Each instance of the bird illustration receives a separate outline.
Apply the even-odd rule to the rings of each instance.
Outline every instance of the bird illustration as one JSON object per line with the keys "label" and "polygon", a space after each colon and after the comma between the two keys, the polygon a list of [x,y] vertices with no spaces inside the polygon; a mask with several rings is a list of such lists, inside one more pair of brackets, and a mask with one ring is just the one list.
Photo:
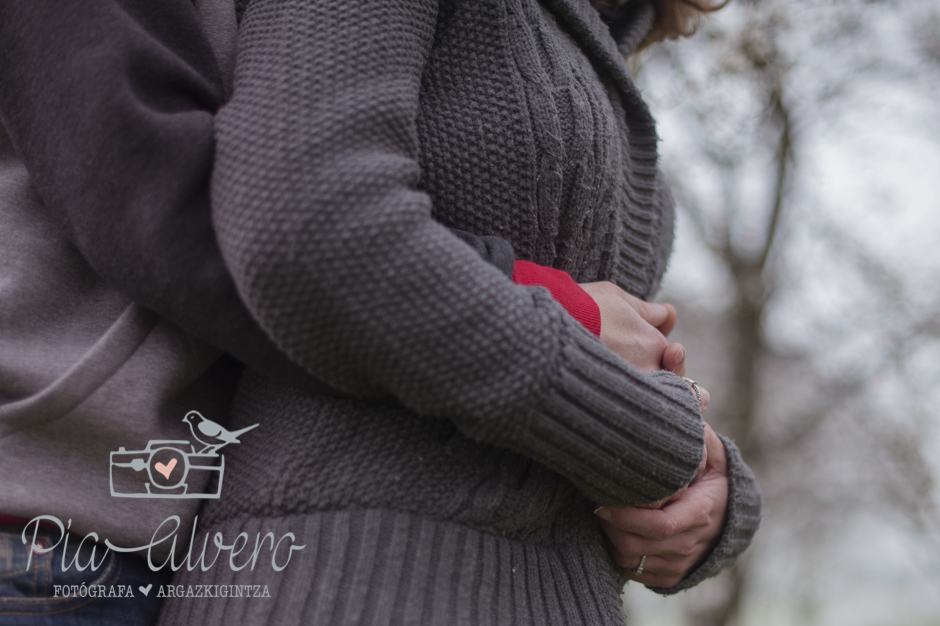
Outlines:
{"label": "bird illustration", "polygon": [[213,454],[226,445],[233,443],[240,443],[239,436],[257,427],[257,424],[232,432],[202,415],[197,411],[191,411],[181,420],[188,424],[195,439],[207,447],[197,454]]}

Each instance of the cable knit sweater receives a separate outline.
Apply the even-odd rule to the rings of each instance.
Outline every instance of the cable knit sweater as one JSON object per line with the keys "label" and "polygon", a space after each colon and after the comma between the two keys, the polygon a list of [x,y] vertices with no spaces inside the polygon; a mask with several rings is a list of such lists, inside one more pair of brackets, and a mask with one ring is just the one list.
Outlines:
{"label": "cable knit sweater", "polygon": [[[701,458],[704,432],[695,399],[681,379],[669,373],[639,374],[610,352],[541,290],[516,286],[446,230],[446,226],[509,240],[519,257],[567,271],[580,281],[610,279],[642,298],[654,293],[669,254],[673,208],[658,175],[654,124],[616,49],[629,52],[649,30],[653,9],[637,0],[609,28],[586,0],[363,0],[356,3],[297,0],[252,0],[242,20],[233,99],[216,116],[217,158],[213,176],[213,216],[222,253],[248,310],[280,348],[307,371],[355,397],[393,396],[401,406],[315,395],[248,373],[235,400],[232,427],[262,423],[228,458],[224,497],[204,510],[204,533],[293,532],[307,548],[288,570],[180,572],[179,583],[269,584],[279,599],[230,603],[170,598],[162,623],[350,623],[623,624],[618,579],[592,512],[592,502],[620,505],[650,502],[673,493],[689,481]],[[731,484],[727,525],[715,552],[672,592],[692,585],[730,563],[747,546],[759,520],[759,494],[734,445],[727,441]]]}

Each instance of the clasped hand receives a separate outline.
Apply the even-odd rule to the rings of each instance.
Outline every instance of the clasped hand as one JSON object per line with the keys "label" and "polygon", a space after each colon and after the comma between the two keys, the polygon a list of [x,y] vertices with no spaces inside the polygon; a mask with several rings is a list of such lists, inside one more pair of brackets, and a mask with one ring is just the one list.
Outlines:
{"label": "clasped hand", "polygon": [[[701,465],[689,484],[678,493],[662,501],[642,506],[618,507],[600,507],[595,511],[607,536],[612,555],[624,578],[638,581],[649,587],[668,588],[675,586],[709,554],[718,541],[724,525],[728,496],[727,460],[723,444],[707,423],[705,429],[705,449]],[[666,338],[676,324],[676,311],[672,306],[643,302],[607,281],[580,285],[597,303],[601,313],[601,341],[638,371],[650,372],[662,369],[684,376],[686,367],[684,347],[677,343],[669,344]],[[708,392],[701,388],[703,412],[709,401]],[[634,574],[642,560],[642,571]]]}

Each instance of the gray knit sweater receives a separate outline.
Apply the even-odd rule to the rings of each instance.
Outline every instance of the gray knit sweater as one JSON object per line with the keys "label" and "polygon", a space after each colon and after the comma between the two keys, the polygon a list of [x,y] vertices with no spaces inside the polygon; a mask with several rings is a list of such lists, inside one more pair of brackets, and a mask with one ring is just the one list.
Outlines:
{"label": "gray knit sweater", "polygon": [[[241,25],[234,97],[216,118],[218,152],[213,181],[213,214],[223,254],[247,307],[280,348],[308,371],[362,400],[313,396],[255,375],[246,374],[233,410],[233,427],[262,422],[251,438],[227,454],[225,494],[205,509],[201,525],[206,533],[294,532],[308,547],[287,570],[180,572],[179,583],[268,584],[280,599],[222,603],[205,600],[168,600],[162,622],[314,624],[623,624],[617,576],[592,511],[594,502],[619,505],[653,502],[687,485],[702,456],[703,427],[694,397],[681,379],[669,373],[640,374],[602,346],[541,289],[517,287],[446,230],[445,225],[509,240],[519,257],[568,271],[580,281],[609,279],[642,298],[654,293],[671,247],[673,208],[658,176],[655,128],[607,27],[586,0],[365,0],[356,3],[302,0],[252,0]],[[733,443],[725,441],[732,469],[728,521],[718,549],[674,591],[694,584],[726,566],[747,546],[759,520],[759,494]],[[652,9],[640,0],[617,26],[622,50],[631,50],[649,29]],[[368,401],[391,395],[400,407]]]}

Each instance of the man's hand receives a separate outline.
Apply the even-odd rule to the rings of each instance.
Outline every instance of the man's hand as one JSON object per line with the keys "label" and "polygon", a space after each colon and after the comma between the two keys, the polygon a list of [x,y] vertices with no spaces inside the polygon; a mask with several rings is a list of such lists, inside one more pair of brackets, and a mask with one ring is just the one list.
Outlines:
{"label": "man's hand", "polygon": [[601,332],[600,339],[605,345],[637,370],[646,373],[662,369],[674,372],[681,376],[685,371],[685,349],[679,344],[668,344],[666,337],[675,325],[676,311],[672,306],[646,302],[627,293],[612,283],[604,281],[580,285],[599,306],[601,317]]}
{"label": "man's hand", "polygon": [[[609,540],[614,559],[625,579],[635,580],[651,587],[669,588],[675,586],[705,558],[717,544],[724,526],[728,496],[727,458],[722,442],[706,423],[706,460],[703,468],[692,481],[687,489],[659,504],[659,508],[633,507],[599,507],[595,513],[602,519],[601,525]],[[641,574],[632,574],[646,556]]]}

